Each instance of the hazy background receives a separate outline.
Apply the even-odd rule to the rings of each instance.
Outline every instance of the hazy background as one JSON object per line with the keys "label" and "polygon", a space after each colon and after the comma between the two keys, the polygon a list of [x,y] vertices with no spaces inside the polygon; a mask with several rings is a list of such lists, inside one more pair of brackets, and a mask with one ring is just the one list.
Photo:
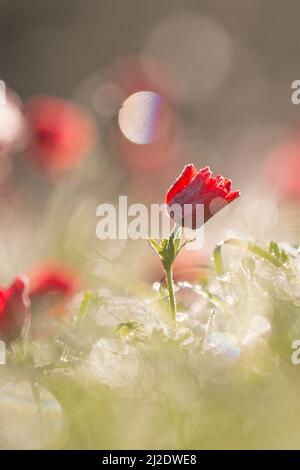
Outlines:
{"label": "hazy background", "polygon": [[[98,125],[100,146],[94,160],[106,163],[95,171],[91,164],[89,170],[94,176],[94,187],[87,178],[77,192],[84,200],[84,186],[94,198],[93,215],[97,203],[105,202],[112,198],[104,183],[117,194],[128,194],[132,202],[162,202],[166,190],[185,164],[192,161],[199,167],[209,164],[213,171],[233,179],[235,189],[242,189],[244,198],[240,204],[247,204],[247,195],[252,188],[257,196],[264,186],[260,180],[261,166],[268,153],[298,125],[300,108],[291,103],[291,83],[300,77],[299,2],[295,0],[284,2],[277,0],[202,0],[58,0],[0,1],[0,36],[1,78],[25,100],[31,95],[42,94],[56,95],[76,100],[88,108]],[[123,101],[136,90],[157,89],[171,103],[173,128],[164,147],[138,146],[118,141],[117,112]],[[170,72],[164,83],[153,79],[153,74],[142,78],[136,70],[137,61],[144,58],[157,61]],[[213,243],[223,236],[228,236],[222,216],[220,222],[208,224],[207,241],[213,233]],[[36,202],[45,191],[44,181],[29,179],[29,186],[35,187],[33,197]],[[259,200],[255,202],[246,223],[250,222],[250,232],[258,222],[254,216],[261,205]],[[227,225],[243,224],[241,213],[231,210]],[[155,172],[150,165],[154,154],[167,161]],[[18,162],[15,168],[20,184],[28,179]],[[107,99],[106,89],[110,92],[108,117],[101,114]],[[143,171],[135,168],[134,161],[148,162]],[[270,223],[271,237],[275,236],[274,224]],[[268,202],[261,218],[269,211]],[[98,87],[104,83],[107,87],[99,91]],[[175,145],[176,149],[169,150],[168,144]],[[294,216],[289,215],[288,220],[294,222]],[[168,151],[172,157],[167,162]]]}
{"label": "hazy background", "polygon": [[[279,126],[285,127],[298,118],[299,110],[290,102],[290,83],[300,77],[299,4],[296,0],[285,2],[277,0],[247,0],[242,2],[238,0],[217,1],[139,0],[49,0],[33,1],[1,0],[0,33],[1,77],[24,98],[37,93],[46,93],[68,96],[79,82],[101,67],[107,67],[115,60],[125,55],[142,53],[148,38],[159,25],[167,19],[175,16],[206,17],[213,19],[229,39],[232,57],[232,63],[220,84],[207,95],[184,106],[181,117],[188,128],[186,132],[191,146],[196,146],[194,134],[200,131],[207,144],[220,146],[226,137],[227,154],[235,147],[238,140],[255,159],[254,150],[262,151]],[[173,38],[174,49],[182,43],[184,33],[179,30],[178,37]],[[199,44],[188,52],[191,63],[196,59]],[[201,75],[201,67],[195,67],[194,74]],[[248,143],[242,142],[246,131]]]}

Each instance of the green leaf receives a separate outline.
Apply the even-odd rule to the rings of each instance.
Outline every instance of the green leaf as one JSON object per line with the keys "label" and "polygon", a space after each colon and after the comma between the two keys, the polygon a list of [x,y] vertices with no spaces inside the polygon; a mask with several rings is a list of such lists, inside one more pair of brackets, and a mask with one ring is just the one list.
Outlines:
{"label": "green leaf", "polygon": [[75,320],[75,324],[78,325],[81,320],[83,319],[88,311],[89,305],[91,300],[93,296],[93,292],[91,291],[86,291],[84,294],[83,298],[79,307],[79,309]]}
{"label": "green leaf", "polygon": [[161,256],[161,253],[162,249],[160,245],[153,239],[149,239],[147,240],[151,248],[160,256]]}
{"label": "green leaf", "polygon": [[139,325],[137,322],[133,321],[129,321],[125,322],[121,322],[116,326],[114,330],[116,334],[121,334],[124,338],[128,332],[136,329]]}
{"label": "green leaf", "polygon": [[166,249],[168,243],[168,239],[163,239],[162,242],[161,250],[163,253]]}
{"label": "green leaf", "polygon": [[280,251],[278,246],[275,242],[271,242],[268,250],[266,250],[253,243],[248,242],[244,240],[236,239],[228,239],[216,245],[213,256],[214,260],[215,268],[218,275],[222,275],[225,273],[221,254],[221,250],[224,245],[231,245],[249,252],[262,259],[272,264],[276,267],[281,268],[285,268],[284,263],[288,260],[288,256],[284,250]]}
{"label": "green leaf", "polygon": [[280,250],[277,243],[272,241],[271,241],[269,245],[269,252],[272,254],[278,259],[280,258]]}
{"label": "green leaf", "polygon": [[282,263],[284,264],[288,262],[289,258],[289,257],[285,250],[283,250],[282,249],[280,258]]}
{"label": "green leaf", "polygon": [[216,272],[218,276],[220,276],[224,274],[224,269],[223,262],[222,258],[221,251],[223,244],[223,242],[222,242],[218,244],[217,244],[214,250],[213,255],[214,263]]}
{"label": "green leaf", "polygon": [[280,262],[278,263],[284,264],[289,261],[289,256],[283,248],[281,251],[277,243],[273,241],[271,241],[269,245],[269,252]]}

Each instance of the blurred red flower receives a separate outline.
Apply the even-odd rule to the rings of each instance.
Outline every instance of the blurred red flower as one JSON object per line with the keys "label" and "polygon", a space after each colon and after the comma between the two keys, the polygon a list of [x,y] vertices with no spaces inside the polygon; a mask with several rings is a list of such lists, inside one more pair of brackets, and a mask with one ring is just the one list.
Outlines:
{"label": "blurred red flower", "polygon": [[63,266],[58,264],[48,263],[43,266],[39,266],[36,270],[29,274],[30,283],[29,288],[29,297],[31,302],[33,303],[43,297],[56,295],[54,305],[50,312],[53,314],[64,314],[66,302],[80,289],[80,282],[76,274],[71,270],[65,266]]}
{"label": "blurred red flower", "polygon": [[176,98],[176,90],[177,88],[176,79],[169,69],[160,61],[155,58],[142,55],[129,55],[117,59],[112,69],[112,81],[120,86],[124,92],[124,96],[128,96],[136,92],[146,90],[151,90],[163,96],[167,96],[173,100]]}
{"label": "blurred red flower", "polygon": [[28,278],[19,277],[6,289],[0,290],[0,337],[6,341],[9,342],[15,339],[21,334],[26,318],[30,318],[31,312],[31,308],[35,301],[39,300],[45,296],[49,296],[55,294],[59,296],[55,301],[53,306],[50,310],[50,314],[61,314],[65,312],[66,303],[79,289],[80,283],[76,275],[70,270],[65,267],[47,263],[45,266],[37,268]]}
{"label": "blurred red flower", "polygon": [[294,200],[296,201],[300,199],[300,187],[299,183],[300,179],[300,140],[299,135],[294,135],[282,142],[274,149],[270,152],[263,164],[262,171],[264,177],[272,186],[272,187],[278,191],[281,198],[287,200]]}
{"label": "blurred red flower", "polygon": [[[149,172],[160,174],[178,155],[182,146],[181,129],[176,110],[172,104],[176,96],[174,87],[175,83],[174,77],[169,74],[164,65],[155,59],[143,56],[127,56],[117,60],[112,69],[112,81],[120,87],[126,100],[138,92],[154,92],[161,98],[160,104],[153,113],[153,120],[149,126],[154,128],[152,137],[149,142],[142,145],[129,139],[119,127],[110,129],[109,150],[118,165],[122,164],[127,166],[132,174],[133,171],[138,174],[139,179],[146,178]],[[129,119],[126,126],[130,130],[136,129],[134,124],[131,128],[130,119],[138,113],[138,109],[143,107],[137,105],[137,109],[132,114],[132,108],[128,113]],[[136,121],[136,125],[141,128],[140,135],[145,135],[149,129],[146,124],[147,119],[143,122]],[[147,115],[147,105],[144,111]]]}
{"label": "blurred red flower", "polygon": [[25,278],[18,277],[7,289],[0,289],[0,337],[6,341],[11,341],[19,336],[24,326],[25,321],[29,314],[28,310],[29,302],[27,291],[27,283]]}
{"label": "blurred red flower", "polygon": [[78,280],[72,271],[64,266],[49,263],[36,269],[30,276],[30,283],[29,294],[30,298],[43,295],[52,292],[57,292],[67,296],[74,294],[78,287]]}
{"label": "blurred red flower", "polygon": [[34,97],[25,104],[25,113],[30,127],[31,135],[28,152],[28,157],[33,164],[39,169],[52,176],[56,176],[72,168],[85,158],[90,151],[95,140],[95,128],[92,120],[85,112],[72,103],[56,97]]}
{"label": "blurred red flower", "polygon": [[[167,192],[166,203],[169,208],[177,204],[183,212],[181,220],[175,222],[193,229],[196,229],[211,218],[217,212],[223,208],[228,204],[240,196],[240,191],[235,191],[231,192],[231,180],[220,176],[212,177],[212,173],[208,166],[198,171],[192,163],[185,166],[179,177]],[[197,205],[204,205],[204,220],[197,220]],[[187,214],[184,210],[185,205],[191,205],[191,212]],[[176,214],[171,210],[170,215],[176,219]]]}

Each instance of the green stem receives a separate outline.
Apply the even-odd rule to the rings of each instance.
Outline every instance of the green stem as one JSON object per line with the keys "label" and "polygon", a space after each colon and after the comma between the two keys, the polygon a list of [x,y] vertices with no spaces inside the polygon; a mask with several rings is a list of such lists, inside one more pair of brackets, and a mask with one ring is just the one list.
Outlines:
{"label": "green stem", "polygon": [[174,321],[176,318],[176,301],[175,296],[173,279],[172,266],[168,267],[170,268],[165,268],[166,280],[168,290],[169,298],[170,309],[172,318]]}

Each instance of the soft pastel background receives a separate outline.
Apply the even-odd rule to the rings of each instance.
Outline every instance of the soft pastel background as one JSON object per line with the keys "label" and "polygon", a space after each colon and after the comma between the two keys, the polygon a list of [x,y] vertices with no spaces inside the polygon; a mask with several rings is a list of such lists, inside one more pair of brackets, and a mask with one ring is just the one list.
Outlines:
{"label": "soft pastel background", "polygon": [[[64,197],[78,210],[79,204],[86,215],[90,209],[92,218],[97,204],[112,199],[118,194],[128,194],[132,202],[161,202],[167,188],[186,162],[192,161],[199,166],[210,165],[214,172],[233,178],[235,187],[244,190],[244,203],[236,204],[228,213],[208,225],[206,235],[207,250],[218,238],[230,235],[235,226],[246,236],[257,228],[252,216],[259,209],[262,219],[271,212],[270,221],[264,225],[263,230],[279,231],[279,236],[296,242],[294,212],[290,213],[290,203],[279,230],[278,193],[274,206],[261,175],[261,167],[268,154],[298,125],[299,108],[291,103],[291,83],[300,76],[298,29],[299,2],[291,0],[288,4],[275,0],[230,1],[139,1],[135,0],[109,1],[89,0],[26,2],[11,0],[1,2],[0,32],[1,78],[24,100],[36,94],[56,95],[74,100],[89,109],[98,126],[98,145],[84,167],[91,180],[78,173],[72,175],[71,184],[81,188],[74,198],[66,188]],[[166,132],[159,143],[142,146],[129,143],[119,132],[116,115],[121,104],[132,92],[145,89],[159,92],[168,101]],[[45,202],[51,190],[42,178],[32,177],[21,158],[15,158],[12,171],[15,185],[20,192],[21,214],[28,219],[34,205],[37,210],[45,212]],[[7,192],[2,190],[5,212],[9,212],[6,202]],[[242,205],[243,215],[237,218],[234,214]],[[131,259],[132,269],[138,269],[139,262]],[[245,215],[244,204],[248,206],[249,216]],[[102,251],[104,245],[93,240]],[[245,198],[249,189],[251,203]]]}
{"label": "soft pastel background", "polygon": [[[0,79],[6,83],[6,105],[0,102],[0,286],[8,286],[21,272],[29,275],[31,280],[40,279],[41,267],[60,266],[54,271],[72,284],[67,294],[61,286],[62,304],[50,295],[32,301],[32,325],[29,344],[17,341],[9,351],[8,364],[0,378],[1,388],[0,405],[1,421],[0,448],[31,448],[65,447],[74,448],[216,448],[281,448],[299,447],[299,374],[290,361],[291,342],[299,337],[299,250],[292,247],[300,241],[300,107],[291,103],[291,83],[300,78],[299,6],[298,0],[202,0],[0,0]],[[159,203],[183,166],[191,161],[199,168],[209,164],[213,172],[233,179],[233,189],[241,189],[242,197],[210,220],[205,227],[205,241],[202,251],[180,253],[174,268],[176,280],[202,281],[195,286],[185,285],[176,292],[180,308],[177,329],[169,326],[163,288],[161,310],[154,304],[151,284],[162,279],[161,265],[145,241],[99,241],[96,236],[96,207],[103,202],[117,203],[119,195],[127,194],[130,202]],[[239,252],[230,265],[230,274],[217,280],[210,264],[213,247],[222,239],[231,237],[250,239],[267,249],[270,240],[289,242],[290,270],[284,265],[287,254],[276,246],[262,256]],[[138,91],[153,91],[159,97],[150,101],[122,103]],[[40,425],[44,408],[53,431]],[[74,292],[92,289],[72,303],[67,305]],[[53,316],[55,306],[70,316]]]}

